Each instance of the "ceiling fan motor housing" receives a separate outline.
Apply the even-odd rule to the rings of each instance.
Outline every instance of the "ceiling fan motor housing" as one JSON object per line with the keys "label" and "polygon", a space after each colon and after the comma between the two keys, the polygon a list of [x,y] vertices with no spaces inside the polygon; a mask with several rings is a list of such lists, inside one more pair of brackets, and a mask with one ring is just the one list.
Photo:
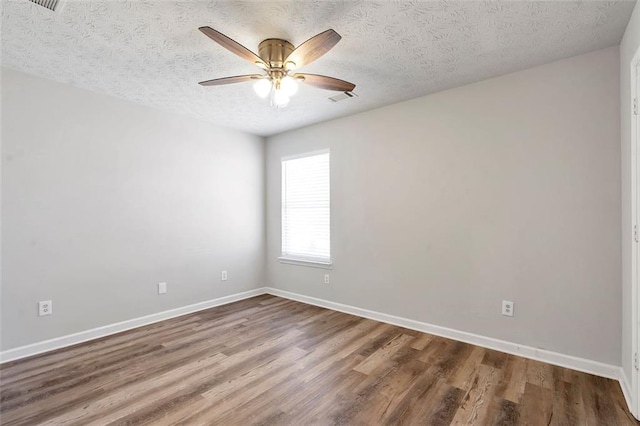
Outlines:
{"label": "ceiling fan motor housing", "polygon": [[294,50],[294,46],[289,42],[285,40],[272,38],[262,41],[259,45],[259,56],[272,68],[284,68],[284,61]]}

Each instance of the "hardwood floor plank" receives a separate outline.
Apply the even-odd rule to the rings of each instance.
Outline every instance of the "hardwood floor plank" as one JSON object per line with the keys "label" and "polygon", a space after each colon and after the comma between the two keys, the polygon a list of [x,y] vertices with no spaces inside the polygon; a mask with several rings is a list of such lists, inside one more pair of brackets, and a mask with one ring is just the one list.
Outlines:
{"label": "hardwood floor plank", "polygon": [[429,335],[424,333],[419,333],[414,339],[414,340],[411,345],[412,348],[420,351],[424,349],[428,343],[432,340],[432,336]]}
{"label": "hardwood floor plank", "polygon": [[560,380],[556,380],[553,398],[553,416],[551,422],[554,425],[562,425],[577,424],[580,417],[578,413],[580,403],[581,395],[575,391],[575,387],[572,383],[568,383]]}
{"label": "hardwood floor plank", "polygon": [[[433,410],[429,408],[428,417],[428,424],[433,425],[447,425],[451,424],[456,413],[464,396],[465,392],[461,389],[454,387],[449,387],[447,388],[443,386],[441,393],[441,396],[436,396]],[[429,407],[431,404],[424,403],[422,407]],[[415,416],[419,422],[421,416]]]}
{"label": "hardwood floor plank", "polygon": [[389,425],[393,425],[402,424],[408,421],[412,416],[413,407],[417,405],[418,401],[427,399],[436,392],[438,387],[444,385],[445,381],[430,373],[426,372],[420,376],[410,388],[403,398],[389,414],[385,419],[384,424]]}
{"label": "hardwood floor plank", "polygon": [[485,349],[485,353],[481,364],[498,369],[501,369],[508,357],[508,354],[496,351],[489,349]]}
{"label": "hardwood floor plank", "polygon": [[367,341],[372,340],[386,329],[373,321],[368,321],[359,324],[355,327],[329,339],[326,343],[319,346],[310,353],[309,357],[305,359],[308,363],[305,367],[304,375],[301,379],[305,382],[309,382],[329,370],[334,368],[335,362],[353,354],[355,350]]}
{"label": "hardwood floor plank", "polygon": [[521,422],[530,425],[550,425],[553,419],[553,392],[547,388],[527,382],[525,386],[525,391],[522,400],[520,414]]}
{"label": "hardwood floor plank", "polygon": [[474,347],[468,357],[464,361],[459,364],[453,373],[449,383],[453,386],[466,391],[469,390],[473,382],[478,367],[481,363],[484,357],[486,349],[479,347]]}
{"label": "hardwood floor plank", "polygon": [[554,384],[553,375],[553,366],[538,361],[532,360],[527,360],[526,379],[527,383],[530,383],[553,391]]}
{"label": "hardwood floor plank", "polygon": [[609,388],[609,381],[603,378],[591,375],[589,375],[583,379],[591,384],[592,391],[588,393],[593,397],[588,399],[593,401],[593,407],[598,419],[600,422],[613,421],[617,424],[619,424],[620,420],[615,409],[615,405],[613,402],[612,393]]}
{"label": "hardwood floor plank", "polygon": [[638,425],[628,411],[621,391],[614,381],[375,321],[267,295],[263,295],[176,318],[0,366],[0,418],[3,425],[196,425],[200,424],[307,425],[349,424],[508,425]]}
{"label": "hardwood floor plank", "polygon": [[373,353],[357,366],[353,369],[364,374],[369,374],[376,369],[377,366],[383,363],[390,358],[402,347],[413,340],[413,336],[408,336],[404,334],[400,334],[389,341]]}
{"label": "hardwood floor plank", "polygon": [[233,378],[209,389],[200,395],[206,398],[214,401],[225,400],[234,390],[240,390],[248,386],[257,385],[260,380],[271,372],[275,372],[291,365],[301,358],[307,355],[307,351],[295,347],[291,347],[278,354],[277,358],[256,366],[242,375]]}
{"label": "hardwood floor plank", "polygon": [[489,412],[490,404],[500,379],[500,370],[482,364],[478,367],[476,377],[472,385],[463,398],[460,407],[451,423],[457,425],[482,424],[486,422],[485,418],[490,417]]}
{"label": "hardwood floor plank", "polygon": [[[495,420],[491,423],[496,426],[511,426],[519,424],[520,414],[518,408],[518,404],[508,400],[500,400],[495,414]],[[566,425],[573,424],[574,423],[570,423]]]}
{"label": "hardwood floor plank", "polygon": [[219,390],[213,389],[203,394],[210,402],[209,407],[198,410],[192,411],[189,421],[196,422],[205,421],[212,422],[234,410],[246,401],[251,401],[262,396],[271,391],[285,385],[288,381],[296,376],[295,373],[301,369],[300,365],[307,361],[306,356],[309,354],[305,351],[295,347],[291,349],[295,362],[289,361],[281,368],[273,368],[275,364],[270,366],[260,374],[254,375],[254,379],[251,383],[239,388],[229,390],[228,388],[224,390],[228,392],[222,398]]}
{"label": "hardwood floor plank", "polygon": [[0,377],[6,386],[12,383],[34,379],[39,380],[39,376],[49,376],[54,369],[58,374],[63,374],[74,369],[71,365],[62,361],[71,358],[76,359],[80,365],[88,361],[100,359],[111,352],[126,351],[131,342],[140,343],[155,342],[154,339],[174,333],[183,333],[191,328],[193,323],[199,321],[197,317],[183,323],[172,323],[171,319],[166,325],[166,330],[157,324],[103,338],[93,341],[29,358],[34,362],[27,363],[16,361],[0,365]]}
{"label": "hardwood floor plank", "polygon": [[[340,398],[343,402],[339,403],[339,409],[334,409],[330,416],[344,423],[380,424],[390,415],[405,398],[407,394],[419,377],[427,372],[424,364],[415,358],[416,350],[411,347],[411,338],[407,344],[398,349],[389,357],[377,365],[375,369],[368,373],[365,379],[354,388],[351,393]],[[355,408],[349,399],[355,394],[359,402]]]}
{"label": "hardwood floor plank", "polygon": [[457,369],[471,354],[473,350],[473,346],[462,342],[452,342],[450,344],[450,349],[437,355],[434,359],[438,360],[430,367],[436,375],[450,379]]}
{"label": "hardwood floor plank", "polygon": [[526,370],[527,360],[523,358],[511,355],[508,358],[505,365],[505,378],[507,378],[506,387],[503,392],[502,397],[507,400],[517,404],[520,403],[525,390],[526,380]]}
{"label": "hardwood floor plank", "polygon": [[[114,377],[111,382],[105,384],[106,392],[92,393],[82,393],[77,396],[72,407],[67,405],[68,410],[59,410],[57,405],[65,406],[63,399],[58,400],[46,411],[48,407],[42,406],[38,407],[38,420],[43,417],[52,419],[50,424],[60,424],[68,421],[89,422],[95,420],[104,421],[108,420],[107,412],[111,414],[124,407],[133,410],[143,405],[144,401],[158,389],[165,389],[172,392],[176,390],[170,387],[185,379],[196,381],[198,372],[200,377],[206,377],[213,371],[212,366],[218,363],[226,357],[218,352],[207,357],[208,349],[204,349],[200,352],[195,352],[191,358],[181,358],[173,362],[174,368],[164,369],[164,372],[153,374],[131,376],[127,375]],[[172,362],[165,359],[167,363]]]}

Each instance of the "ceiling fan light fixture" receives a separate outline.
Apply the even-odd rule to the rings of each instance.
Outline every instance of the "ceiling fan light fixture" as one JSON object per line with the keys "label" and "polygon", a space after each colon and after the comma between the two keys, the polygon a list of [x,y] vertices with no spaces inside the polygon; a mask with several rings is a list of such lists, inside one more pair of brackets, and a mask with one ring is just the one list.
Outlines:
{"label": "ceiling fan light fixture", "polygon": [[295,48],[288,40],[274,38],[264,39],[258,46],[259,56],[232,39],[208,26],[203,26],[198,29],[209,38],[229,51],[254,64],[264,70],[265,74],[242,75],[212,79],[200,82],[201,86],[215,86],[256,80],[253,85],[254,90],[261,99],[269,97],[272,107],[279,108],[285,107],[290,102],[290,97],[296,94],[300,82],[323,89],[344,92],[352,92],[356,85],[336,78],[316,74],[292,73],[293,69],[307,65],[319,58],[332,49],[341,38],[338,33],[330,29],[314,36]]}
{"label": "ceiling fan light fixture", "polygon": [[286,95],[290,97],[296,94],[298,90],[298,85],[297,80],[290,76],[285,76],[280,82],[280,88]]}
{"label": "ceiling fan light fixture", "polygon": [[272,105],[276,108],[281,108],[287,106],[290,100],[289,96],[282,90],[274,89],[271,101],[272,101]]}
{"label": "ceiling fan light fixture", "polygon": [[253,86],[255,93],[261,98],[266,98],[269,94],[270,93],[272,88],[272,84],[270,80],[265,78],[256,81]]}

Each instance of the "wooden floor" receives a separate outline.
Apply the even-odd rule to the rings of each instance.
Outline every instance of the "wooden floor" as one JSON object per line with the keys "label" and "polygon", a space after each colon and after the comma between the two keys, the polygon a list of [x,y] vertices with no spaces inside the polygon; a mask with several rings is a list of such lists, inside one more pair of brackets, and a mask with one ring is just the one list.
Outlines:
{"label": "wooden floor", "polygon": [[589,425],[623,425],[636,423],[628,412],[618,382],[337,312],[265,295],[177,318],[21,361],[4,364],[0,369],[2,425],[66,424],[89,425],[122,424],[243,425],[247,424],[282,425],[331,424],[368,425],[381,424],[470,425],[474,424]]}

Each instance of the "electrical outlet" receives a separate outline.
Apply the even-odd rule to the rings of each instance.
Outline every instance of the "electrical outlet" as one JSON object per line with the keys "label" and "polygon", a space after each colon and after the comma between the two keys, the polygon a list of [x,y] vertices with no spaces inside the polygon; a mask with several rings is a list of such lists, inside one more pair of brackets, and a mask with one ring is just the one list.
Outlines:
{"label": "electrical outlet", "polygon": [[224,270],[222,271],[221,272],[221,281],[226,281],[228,278],[227,272],[228,271]]}
{"label": "electrical outlet", "polygon": [[52,302],[53,301],[50,300],[46,301],[42,301],[38,302],[39,317],[40,316],[51,315],[52,313]]}
{"label": "electrical outlet", "polygon": [[510,301],[503,300],[502,305],[502,315],[504,316],[508,316],[513,317],[514,313],[514,302]]}
{"label": "electrical outlet", "polygon": [[167,291],[167,284],[166,282],[162,282],[158,284],[158,294],[165,294]]}
{"label": "electrical outlet", "polygon": [[329,284],[330,282],[330,276],[329,274],[325,274],[324,277],[324,282],[325,284]]}

